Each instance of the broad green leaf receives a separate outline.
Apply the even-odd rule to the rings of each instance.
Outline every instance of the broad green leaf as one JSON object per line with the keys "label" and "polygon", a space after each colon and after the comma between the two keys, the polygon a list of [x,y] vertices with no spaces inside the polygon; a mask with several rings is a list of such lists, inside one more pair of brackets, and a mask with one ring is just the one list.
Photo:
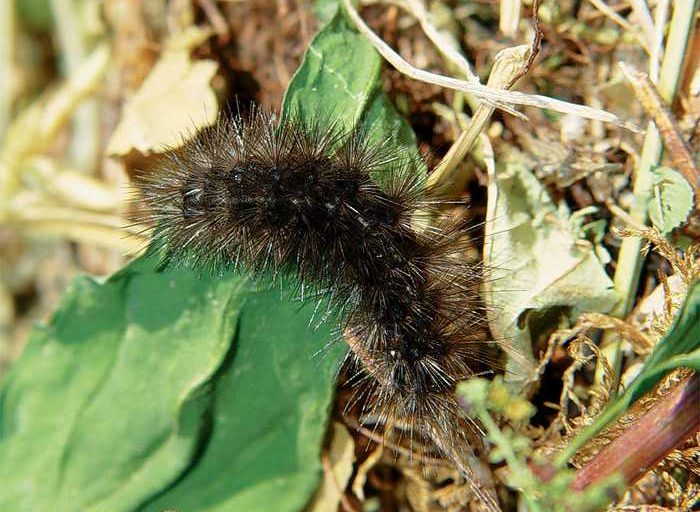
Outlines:
{"label": "broad green leaf", "polygon": [[681,174],[675,170],[667,167],[657,167],[652,169],[652,173],[654,181],[653,188],[653,194],[649,199],[648,209],[650,219],[655,227],[665,235],[685,222],[693,207],[693,192],[691,186]]}
{"label": "broad green leaf", "polygon": [[320,350],[332,335],[327,325],[315,331],[309,328],[310,316],[314,308],[309,304],[299,310],[299,303],[281,299],[279,289],[267,289],[250,293],[239,314],[234,360],[215,385],[214,415],[212,436],[200,461],[175,487],[145,507],[146,511],[158,512],[168,509],[196,512],[276,511],[300,511],[316,490],[321,473],[320,448],[325,432],[337,366],[345,347],[337,344],[330,352]]}
{"label": "broad green leaf", "polygon": [[0,510],[17,512],[54,511],[128,511],[169,484],[190,464],[199,444],[203,414],[209,406],[208,383],[224,359],[233,336],[244,281],[237,276],[204,279],[187,270],[156,271],[154,260],[142,257],[101,284],[87,277],[78,278],[63,298],[59,308],[47,326],[36,328],[22,357],[15,363],[0,392]]}
{"label": "broad green leaf", "polygon": [[555,307],[566,308],[573,319],[584,311],[607,312],[617,300],[612,284],[596,254],[592,244],[575,236],[569,213],[563,205],[557,207],[521,157],[514,151],[497,174],[496,186],[490,189],[484,256],[486,264],[492,269],[492,276],[485,289],[485,300],[494,312],[489,320],[492,333],[509,347],[506,378],[513,382],[524,384],[534,379],[535,362],[532,353],[532,336],[527,319],[534,313],[543,313]]}
{"label": "broad green leaf", "polygon": [[352,27],[341,12],[337,12],[333,18],[312,40],[305,54],[302,64],[295,74],[286,92],[284,102],[284,112],[310,119],[320,115],[328,117],[347,129],[360,125],[367,129],[370,138],[376,142],[386,142],[387,150],[392,154],[414,164],[409,170],[425,174],[426,168],[420,161],[413,132],[408,124],[400,116],[382,90],[381,73],[381,58],[369,42]]}
{"label": "broad green leaf", "polygon": [[[0,510],[104,511],[161,510],[161,506],[181,510],[300,511],[313,496],[321,476],[320,449],[326,431],[336,369],[346,349],[341,345],[322,350],[331,337],[330,326],[310,329],[314,308],[291,300],[293,285],[271,288],[269,283],[252,284],[240,275],[206,276],[185,268],[159,269],[151,258],[141,258],[102,284],[87,278],[79,279],[46,329],[37,330],[23,357],[17,362],[0,392]],[[371,48],[339,16],[316,38],[292,84],[284,112],[307,116],[319,113],[318,85],[332,107],[327,111],[346,123],[368,123],[375,138],[391,136],[397,152],[416,152],[413,137],[380,90],[378,59]],[[332,94],[334,80],[348,87]]]}

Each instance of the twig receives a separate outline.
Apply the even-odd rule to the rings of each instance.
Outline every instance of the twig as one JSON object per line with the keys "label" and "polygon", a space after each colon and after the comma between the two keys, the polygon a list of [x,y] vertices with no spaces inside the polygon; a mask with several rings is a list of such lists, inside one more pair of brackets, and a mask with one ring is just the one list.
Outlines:
{"label": "twig", "polygon": [[[625,30],[634,36],[641,47],[647,55],[651,55],[651,50],[649,46],[649,42],[645,36],[644,31],[638,26],[633,25],[617,13],[615,9],[620,10],[621,7],[627,7],[624,3],[614,8],[609,6],[602,0],[587,0],[604,16],[605,16]],[[595,18],[589,16],[584,19],[585,22]],[[656,58],[658,59],[658,54]]]}
{"label": "twig", "polygon": [[534,64],[534,62],[541,49],[542,40],[544,36],[539,17],[540,0],[532,0],[532,17],[534,32],[533,38],[530,45],[527,61],[524,67],[520,70],[519,74],[513,77],[507,88],[513,87],[517,81],[528,73]]}
{"label": "twig", "polygon": [[466,92],[486,101],[498,103],[507,103],[515,105],[524,105],[547,109],[611,123],[636,131],[637,128],[609,112],[599,109],[567,102],[539,95],[532,95],[519,92],[495,89],[491,87],[430,72],[416,68],[407,62],[367,26],[349,0],[341,0],[348,15],[357,28],[371,43],[380,54],[400,72],[411,78],[443,87]]}
{"label": "twig", "polygon": [[[458,51],[454,44],[445,38],[435,26],[430,19],[429,14],[420,0],[386,0],[384,3],[394,4],[405,10],[416,18],[425,34],[438,50],[468,81],[477,83],[480,81],[478,76],[473,72],[470,64],[463,54]],[[362,3],[367,5],[377,3],[379,0],[364,0]]]}
{"label": "twig", "polygon": [[445,460],[426,456],[393,443],[384,439],[384,437],[369,429],[363,426],[354,418],[344,415],[343,420],[346,424],[365,437],[378,444],[386,447],[397,453],[407,457],[412,460],[417,460],[424,464],[428,465],[450,467],[450,465]]}
{"label": "twig", "polygon": [[[606,4],[601,0],[587,0],[604,15],[619,25],[624,29],[630,32],[634,32],[635,30],[633,26],[624,18],[615,12],[611,7]],[[642,41],[645,43],[647,41]]]}
{"label": "twig", "polygon": [[647,113],[654,121],[675,168],[682,174],[694,190],[696,198],[700,190],[700,175],[695,165],[689,148],[685,143],[669,110],[656,87],[646,74],[640,73],[620,61],[619,66],[632,86],[638,99]]}
{"label": "twig", "polygon": [[[459,51],[457,42],[444,35],[433,23],[430,15],[421,0],[363,0],[362,5],[370,5],[378,3],[396,5],[415,17],[426,36],[434,45],[445,61],[450,71],[464,78],[469,82],[480,83],[480,79],[473,71],[471,65],[464,55]],[[455,95],[455,99],[465,98],[474,112],[483,102],[495,106],[492,102],[478,100],[474,95],[460,92]],[[509,105],[499,104],[497,107],[516,116],[520,114]]]}
{"label": "twig", "polygon": [[207,17],[215,32],[219,36],[224,36],[228,34],[229,28],[226,21],[217,7],[212,0],[198,0],[198,2]]}

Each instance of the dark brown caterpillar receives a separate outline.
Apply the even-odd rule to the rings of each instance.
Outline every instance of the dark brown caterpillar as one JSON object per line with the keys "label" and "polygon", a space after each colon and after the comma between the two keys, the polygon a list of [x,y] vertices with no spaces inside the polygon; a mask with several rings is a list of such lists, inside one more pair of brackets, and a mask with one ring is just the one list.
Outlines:
{"label": "dark brown caterpillar", "polygon": [[413,425],[415,435],[435,440],[442,451],[463,467],[470,450],[465,431],[465,419],[454,397],[455,383],[473,375],[486,356],[483,349],[485,313],[478,300],[478,286],[484,276],[480,265],[466,262],[459,226],[446,226],[418,231],[412,226],[417,215],[435,208],[404,160],[390,154],[385,144],[373,144],[364,130],[343,131],[328,123],[308,124],[292,117],[278,122],[268,113],[256,111],[247,117],[224,118],[177,149],[167,153],[153,171],[139,175],[136,180],[146,207],[142,214],[157,225],[155,235],[170,258],[215,268],[239,264],[254,273],[294,271],[302,282],[322,290],[332,305],[344,311],[343,331],[350,346],[349,363],[362,370],[355,380],[366,408],[382,419],[398,418]]}

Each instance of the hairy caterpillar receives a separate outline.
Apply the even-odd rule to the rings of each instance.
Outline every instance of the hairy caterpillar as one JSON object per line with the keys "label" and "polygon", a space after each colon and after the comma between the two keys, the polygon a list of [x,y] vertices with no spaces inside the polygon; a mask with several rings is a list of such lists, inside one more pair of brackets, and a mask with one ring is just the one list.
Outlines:
{"label": "hairy caterpillar", "polygon": [[194,259],[196,264],[217,268],[239,264],[254,273],[294,271],[302,282],[321,290],[333,307],[343,310],[343,331],[351,349],[348,363],[361,370],[353,380],[358,387],[357,399],[369,397],[364,406],[382,420],[397,418],[412,425],[415,435],[434,440],[440,449],[463,468],[470,450],[463,415],[454,397],[455,383],[471,376],[486,356],[483,349],[485,313],[478,300],[478,286],[484,276],[481,267],[464,259],[465,244],[459,226],[447,224],[419,231],[412,226],[415,215],[436,208],[401,159],[388,153],[386,145],[369,143],[368,133],[361,129],[344,131],[327,122],[308,122],[292,117],[276,122],[273,115],[255,109],[249,116],[224,118],[200,132],[181,147],[165,154],[156,167],[135,177],[145,205],[142,215],[156,224],[155,238],[161,241],[164,252],[174,261]]}

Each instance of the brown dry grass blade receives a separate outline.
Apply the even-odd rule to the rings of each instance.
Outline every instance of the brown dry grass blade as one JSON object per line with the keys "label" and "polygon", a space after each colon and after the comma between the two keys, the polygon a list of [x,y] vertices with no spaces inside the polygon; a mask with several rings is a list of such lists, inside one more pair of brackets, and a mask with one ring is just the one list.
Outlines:
{"label": "brown dry grass blade", "polygon": [[[620,64],[643,108],[653,120],[657,127],[674,166],[685,178],[692,187],[697,198],[700,187],[700,175],[687,145],[681,136],[677,123],[655,85],[646,74],[631,70],[628,66]],[[696,200],[696,209],[699,204]]]}

